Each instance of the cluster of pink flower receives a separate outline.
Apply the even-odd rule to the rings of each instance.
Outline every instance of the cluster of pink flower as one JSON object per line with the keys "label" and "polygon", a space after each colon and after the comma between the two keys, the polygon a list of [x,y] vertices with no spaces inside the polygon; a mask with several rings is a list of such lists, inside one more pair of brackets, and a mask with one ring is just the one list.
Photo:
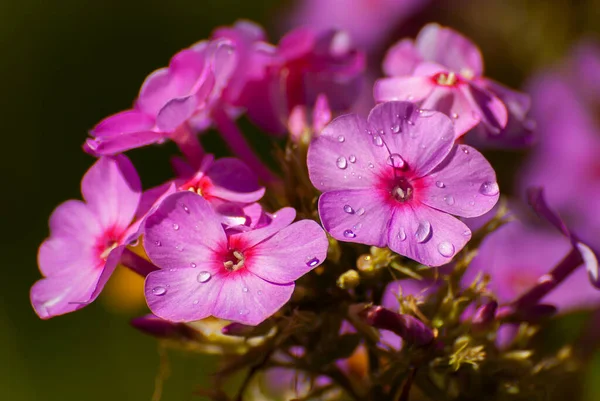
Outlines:
{"label": "cluster of pink flower", "polygon": [[[215,30],[212,37],[174,55],[167,68],[158,69],[145,80],[133,108],[108,117],[93,128],[83,150],[99,158],[82,179],[81,190],[84,201],[70,200],[60,205],[50,217],[50,236],[40,247],[38,262],[44,277],[30,290],[33,307],[42,319],[77,310],[94,301],[119,263],[145,277],[145,298],[154,317],[139,326],[164,322],[193,322],[210,316],[247,325],[257,325],[274,315],[292,298],[296,281],[319,266],[328,270],[330,244],[356,243],[385,249],[429,267],[449,265],[472,238],[469,219],[491,212],[501,196],[494,169],[475,147],[516,147],[530,144],[534,125],[529,117],[529,98],[483,76],[483,60],[477,47],[461,34],[433,23],[424,27],[415,40],[403,39],[389,50],[382,65],[386,76],[377,81],[372,92],[377,103],[366,119],[351,111],[364,86],[365,54],[353,47],[349,35],[341,31],[293,30],[276,45],[267,44],[262,28],[245,21]],[[540,191],[531,191],[530,201],[536,211],[560,229],[567,239],[565,249],[558,246],[540,269],[523,272],[512,268],[513,260],[541,265],[532,250],[541,239],[533,238],[530,245],[513,244],[515,238],[530,238],[507,230],[486,242],[463,278],[464,289],[482,272],[505,271],[506,284],[497,278],[494,300],[479,306],[468,319],[483,324],[493,317],[546,311],[539,302],[584,263],[595,286],[600,285],[594,253],[575,236],[545,204]],[[297,212],[305,218],[295,222],[297,211],[282,193],[303,180],[287,180],[265,166],[235,124],[242,115],[271,135],[288,135],[289,146],[307,170],[292,172],[310,182],[308,205],[319,199],[317,210]],[[121,152],[163,142],[168,139],[176,143],[186,159],[174,158],[175,179],[144,191],[134,165]],[[403,315],[375,306],[364,317],[373,326],[393,332],[417,344],[431,343],[434,331],[413,316]],[[199,135],[214,126],[237,157],[216,159],[203,151]],[[397,311],[398,282],[390,284],[382,304]],[[561,254],[571,252],[553,271],[543,275]],[[405,294],[412,284],[401,282]],[[340,285],[351,292],[356,285]],[[514,289],[523,280],[526,287]]]}

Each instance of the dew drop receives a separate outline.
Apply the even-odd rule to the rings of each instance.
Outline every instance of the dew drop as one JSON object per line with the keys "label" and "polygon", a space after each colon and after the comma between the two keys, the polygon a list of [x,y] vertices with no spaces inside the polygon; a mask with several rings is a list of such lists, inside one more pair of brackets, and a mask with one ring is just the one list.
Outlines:
{"label": "dew drop", "polygon": [[133,240],[127,245],[134,247],[138,246],[139,244],[139,238],[137,238]]}
{"label": "dew drop", "polygon": [[209,281],[212,277],[211,273],[210,273],[207,271],[201,271],[197,276],[197,281],[201,283],[205,283]]}
{"label": "dew drop", "polygon": [[314,267],[319,263],[319,259],[315,257],[309,257],[308,259],[307,257],[306,265],[310,267]]}
{"label": "dew drop", "polygon": [[420,109],[419,113],[420,117],[427,118],[432,116],[437,112],[433,110],[428,110]]}
{"label": "dew drop", "polygon": [[245,294],[246,293],[248,292],[248,288],[247,287],[243,287],[242,290]]}
{"label": "dew drop", "polygon": [[175,231],[179,230],[180,226],[176,223],[174,223],[173,226],[172,226]]}
{"label": "dew drop", "polygon": [[431,234],[431,224],[427,221],[424,221],[420,222],[417,229],[415,233],[415,237],[417,241],[417,242],[422,243],[428,240]]}
{"label": "dew drop", "polygon": [[474,201],[470,201],[469,204],[470,206],[474,206],[475,204],[475,202]]}
{"label": "dew drop", "polygon": [[365,209],[361,207],[362,208],[360,208],[356,210],[356,214],[359,216],[361,216],[365,213]]}
{"label": "dew drop", "polygon": [[362,226],[362,224],[360,223],[358,223],[351,228],[354,230],[359,230]]}
{"label": "dew drop", "polygon": [[369,164],[368,162],[368,167],[370,168],[374,168],[374,164],[370,162]]}
{"label": "dew drop", "polygon": [[377,136],[373,136],[373,141],[374,145],[378,146],[379,147],[383,146],[383,138],[382,140],[381,136],[375,135]]}
{"label": "dew drop", "polygon": [[407,122],[409,125],[414,126],[415,124],[415,122],[411,120],[407,120]]}
{"label": "dew drop", "polygon": [[351,163],[355,163],[356,161],[356,156],[352,154],[352,155],[349,156],[348,161]]}
{"label": "dew drop", "polygon": [[187,205],[183,204],[181,204],[182,207],[184,211],[188,214],[190,213],[190,211]]}
{"label": "dew drop", "polygon": [[468,148],[464,147],[463,146],[462,150],[464,154],[469,154],[469,152]]}
{"label": "dew drop", "polygon": [[257,293],[257,295],[262,295],[263,292],[260,290],[258,290]]}
{"label": "dew drop", "polygon": [[347,161],[345,157],[341,156],[337,159],[336,163],[337,167],[341,169],[345,169],[347,166]]}
{"label": "dew drop", "polygon": [[239,315],[244,315],[248,314],[249,311],[245,309],[243,309],[239,311]]}
{"label": "dew drop", "polygon": [[494,196],[498,194],[499,192],[499,187],[497,183],[488,181],[481,184],[479,191],[482,194],[488,196]]}
{"label": "dew drop", "polygon": [[392,125],[390,129],[392,133],[396,134],[400,132],[400,125],[398,124]]}
{"label": "dew drop", "polygon": [[471,235],[471,231],[470,230],[466,230],[462,232],[463,236],[468,237],[472,236]]}
{"label": "dew drop", "polygon": [[439,188],[444,188],[447,186],[441,181],[436,181],[435,185]]}
{"label": "dew drop", "polygon": [[200,302],[198,300],[194,300],[193,303],[195,305],[196,305]]}
{"label": "dew drop", "polygon": [[349,205],[344,205],[343,209],[346,213],[350,214],[354,214],[355,213],[353,208]]}
{"label": "dew drop", "polygon": [[338,139],[338,142],[343,143],[345,141],[345,137],[343,135],[339,135],[337,139]]}
{"label": "dew drop", "polygon": [[353,231],[348,229],[343,232],[343,236],[347,238],[355,238],[356,236],[356,235]]}
{"label": "dew drop", "polygon": [[387,164],[395,168],[400,168],[404,167],[405,163],[405,162],[399,154],[395,153],[389,156],[387,160]]}
{"label": "dew drop", "polygon": [[407,237],[405,230],[402,228],[400,228],[400,230],[398,234],[398,237],[400,241],[405,241]]}
{"label": "dew drop", "polygon": [[438,250],[441,255],[447,257],[452,257],[455,251],[455,247],[451,243],[444,241],[445,242],[441,242],[438,246]]}
{"label": "dew drop", "polygon": [[451,115],[453,119],[458,119],[459,117],[460,116],[456,113],[452,113],[452,115]]}
{"label": "dew drop", "polygon": [[192,268],[196,268],[197,267],[196,263],[192,262],[190,265]]}
{"label": "dew drop", "polygon": [[157,240],[154,242],[156,246],[160,247],[162,245],[161,241]]}
{"label": "dew drop", "polygon": [[162,296],[166,294],[167,292],[166,288],[162,286],[157,286],[152,289],[152,293],[157,296]]}
{"label": "dew drop", "polygon": [[478,113],[474,111],[473,110],[471,114],[473,119],[478,120],[480,119],[480,117]]}
{"label": "dew drop", "polygon": [[455,204],[455,200],[453,196],[451,195],[446,195],[448,196],[444,196],[444,198],[443,198],[446,204],[449,204],[447,205],[451,206]]}

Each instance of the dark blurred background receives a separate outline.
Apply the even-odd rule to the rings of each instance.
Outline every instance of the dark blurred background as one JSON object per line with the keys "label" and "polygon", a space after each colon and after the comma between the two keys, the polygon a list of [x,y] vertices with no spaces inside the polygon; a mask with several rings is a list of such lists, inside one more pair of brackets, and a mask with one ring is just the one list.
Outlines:
{"label": "dark blurred background", "polygon": [[[54,207],[68,198],[79,198],[79,181],[94,159],[80,151],[88,129],[107,115],[130,106],[146,74],[167,64],[170,57],[177,51],[207,37],[216,26],[232,24],[238,18],[253,19],[264,26],[275,43],[285,25],[282,17],[293,5],[292,1],[196,0],[118,0],[86,1],[78,0],[0,0],[1,98],[3,149],[0,165],[3,179],[0,250],[3,257],[3,277],[0,294],[0,400],[20,401],[25,400],[63,401],[76,400],[151,400],[159,367],[159,349],[156,341],[133,330],[128,323],[131,317],[146,313],[138,278],[118,271],[99,301],[81,311],[46,321],[38,320],[28,301],[29,287],[40,277],[36,264],[37,247],[48,233],[47,220]],[[372,50],[375,65],[379,65],[382,50],[404,35],[414,36],[425,22],[435,21],[452,27],[471,37],[483,51],[488,76],[517,88],[535,71],[558,60],[578,38],[600,35],[600,0],[574,1],[531,1],[517,0],[457,1],[432,1],[399,24],[384,42]],[[208,357],[171,351],[162,400],[193,400],[196,387],[206,383],[212,363]],[[156,184],[168,175],[168,161],[163,155],[175,149],[167,147],[136,151],[132,154],[145,186]],[[589,399],[595,400],[593,388],[600,376],[590,376]],[[517,162],[519,157],[508,153],[505,160]]]}

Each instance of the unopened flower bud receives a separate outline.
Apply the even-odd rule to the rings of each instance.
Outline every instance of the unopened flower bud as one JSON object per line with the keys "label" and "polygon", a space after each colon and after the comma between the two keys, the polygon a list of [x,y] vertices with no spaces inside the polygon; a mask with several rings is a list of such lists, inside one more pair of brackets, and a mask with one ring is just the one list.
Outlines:
{"label": "unopened flower bud", "polygon": [[472,319],[472,324],[474,329],[482,329],[488,326],[495,318],[498,307],[498,303],[496,301],[492,300],[479,307],[475,312]]}
{"label": "unopened flower bud", "polygon": [[164,320],[151,314],[149,314],[144,316],[132,319],[130,323],[131,325],[140,331],[158,338],[180,340],[196,340],[196,334],[194,330],[185,323],[177,323]]}
{"label": "unopened flower bud", "polygon": [[372,258],[372,256],[368,254],[364,254],[359,257],[357,261],[357,267],[359,271],[366,273],[370,273],[374,271],[375,269]]}
{"label": "unopened flower bud", "polygon": [[359,275],[357,271],[351,269],[340,275],[337,281],[337,286],[343,289],[353,289],[357,287],[360,283],[360,279]]}
{"label": "unopened flower bud", "polygon": [[400,336],[406,343],[423,346],[431,343],[435,337],[432,329],[416,318],[409,315],[396,313],[381,306],[372,306],[366,312],[366,319],[369,324],[377,328],[391,331]]}

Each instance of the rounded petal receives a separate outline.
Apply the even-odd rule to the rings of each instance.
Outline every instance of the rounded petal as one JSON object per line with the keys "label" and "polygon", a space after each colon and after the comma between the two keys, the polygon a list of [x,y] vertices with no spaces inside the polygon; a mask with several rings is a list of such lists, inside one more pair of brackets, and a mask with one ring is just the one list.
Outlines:
{"label": "rounded petal", "polygon": [[250,325],[257,325],[278,311],[290,298],[294,289],[294,284],[274,284],[258,277],[247,270],[244,269],[230,274],[224,280],[222,289],[214,306],[213,315],[219,318]]}
{"label": "rounded petal", "polygon": [[45,240],[41,245],[38,252],[38,262],[39,268],[43,275],[47,276],[73,272],[84,269],[91,270],[96,265],[98,261],[94,254],[95,237],[84,236],[83,232],[81,237],[53,236]]}
{"label": "rounded petal", "polygon": [[462,92],[472,105],[473,112],[478,114],[480,119],[491,132],[497,134],[506,127],[508,120],[508,111],[506,105],[494,94],[471,83],[470,85],[464,85],[460,88]]}
{"label": "rounded petal", "polygon": [[273,236],[250,249],[247,266],[248,270],[259,277],[272,283],[285,284],[293,282],[316,267],[324,261],[327,255],[328,241],[323,229],[313,220],[301,220],[283,229]]}
{"label": "rounded petal", "polygon": [[86,141],[83,146],[85,152],[95,156],[109,156],[114,155],[133,149],[153,144],[165,139],[165,133],[153,131],[139,131],[141,132],[124,133],[114,136],[91,138]]}
{"label": "rounded petal", "polygon": [[394,101],[409,101],[418,102],[424,100],[434,90],[436,86],[429,76],[401,76],[399,77],[386,78],[378,79],[375,83],[373,93],[374,98],[377,102]]}
{"label": "rounded petal", "polygon": [[335,119],[323,129],[319,137],[313,140],[309,147],[307,161],[310,179],[314,186],[321,191],[340,189],[352,189],[369,188],[375,182],[379,170],[386,167],[386,161],[389,154],[379,136],[371,134],[364,119],[356,115],[345,115]]}
{"label": "rounded petal", "polygon": [[[188,191],[184,191],[170,195],[164,199],[158,208],[146,218],[145,225],[144,247],[150,258],[156,265],[163,269],[190,267],[205,261],[213,260],[215,253],[227,248],[227,239],[221,225],[221,219],[213,210],[208,202],[199,195]],[[218,270],[216,265],[211,274]]]}
{"label": "rounded petal", "polygon": [[388,233],[388,246],[395,252],[428,266],[441,266],[451,261],[453,256],[462,249],[471,237],[471,232],[466,225],[454,217],[450,215],[421,204],[417,204],[395,209]]}
{"label": "rounded petal", "polygon": [[158,129],[164,132],[172,132],[192,116],[196,110],[198,103],[195,96],[190,95],[185,97],[170,99],[158,113],[156,121]]}
{"label": "rounded petal", "polygon": [[448,87],[438,86],[432,91],[428,98],[421,103],[421,108],[428,110],[434,110],[439,111],[452,118],[454,125],[455,137],[459,138],[480,123],[481,117],[477,107],[473,105],[469,97],[464,95],[463,85],[458,87]]}
{"label": "rounded petal", "polygon": [[467,145],[456,145],[443,163],[421,180],[426,181],[419,198],[422,203],[439,210],[455,215],[466,217],[475,217],[480,216],[492,209],[499,199],[499,190],[494,170],[481,153]]}
{"label": "rounded petal", "polygon": [[233,202],[248,203],[255,202],[262,198],[265,188],[259,185],[257,177],[247,165],[240,160],[235,158],[221,158],[212,163],[206,174],[211,180],[214,186],[211,190],[211,195]]}
{"label": "rounded petal", "polygon": [[123,134],[130,133],[149,131],[155,126],[154,118],[137,110],[127,110],[108,117],[103,120],[94,127],[90,132],[93,137],[100,138],[119,136]]}
{"label": "rounded petal", "polygon": [[433,111],[417,110],[414,104],[407,102],[387,102],[375,106],[369,115],[368,120],[371,129],[383,134],[381,135],[389,153],[385,157],[385,162],[390,154],[399,154],[410,170],[414,172],[417,177],[424,176],[441,162],[451,150],[454,140],[454,130],[451,120],[442,113]]}
{"label": "rounded petal", "polygon": [[471,74],[477,76],[482,75],[483,71],[483,60],[480,52],[476,45],[464,36],[449,28],[444,28],[434,22],[425,26],[419,33],[415,42],[417,48],[425,60],[435,62],[443,65],[450,69],[460,73],[466,69],[470,70]]}
{"label": "rounded petal", "polygon": [[381,247],[387,246],[387,230],[393,211],[384,200],[380,199],[378,193],[371,189],[364,189],[360,190],[343,190],[326,192],[321,195],[318,206],[320,218],[327,232],[335,238],[341,241],[359,243]]}
{"label": "rounded petal", "polygon": [[65,237],[76,241],[81,240],[88,242],[92,242],[95,237],[101,234],[102,230],[99,220],[94,214],[90,207],[83,202],[78,200],[69,200],[59,205],[53,212],[50,217],[49,222],[50,231],[52,237]]}
{"label": "rounded petal", "polygon": [[263,227],[250,231],[232,235],[231,238],[231,242],[236,241],[244,245],[245,249],[250,248],[271,237],[281,230],[290,225],[296,217],[296,210],[290,207],[286,207],[281,209],[274,214],[273,214],[271,222],[267,225]]}
{"label": "rounded petal", "polygon": [[83,178],[81,185],[82,194],[89,207],[98,218],[103,228],[115,228],[123,230],[130,224],[134,216],[141,197],[141,182],[133,164],[123,154],[113,157],[102,157],[90,168]]}
{"label": "rounded petal", "polygon": [[199,263],[197,268],[163,269],[150,273],[145,279],[145,294],[147,303],[153,314],[166,320],[180,322],[188,322],[202,319],[211,315],[216,301],[225,281],[225,275],[209,273],[212,266]]}
{"label": "rounded petal", "polygon": [[387,52],[383,61],[383,70],[386,76],[398,76],[411,75],[417,64],[423,60],[423,59],[418,50],[411,39],[403,39],[392,46]]}

